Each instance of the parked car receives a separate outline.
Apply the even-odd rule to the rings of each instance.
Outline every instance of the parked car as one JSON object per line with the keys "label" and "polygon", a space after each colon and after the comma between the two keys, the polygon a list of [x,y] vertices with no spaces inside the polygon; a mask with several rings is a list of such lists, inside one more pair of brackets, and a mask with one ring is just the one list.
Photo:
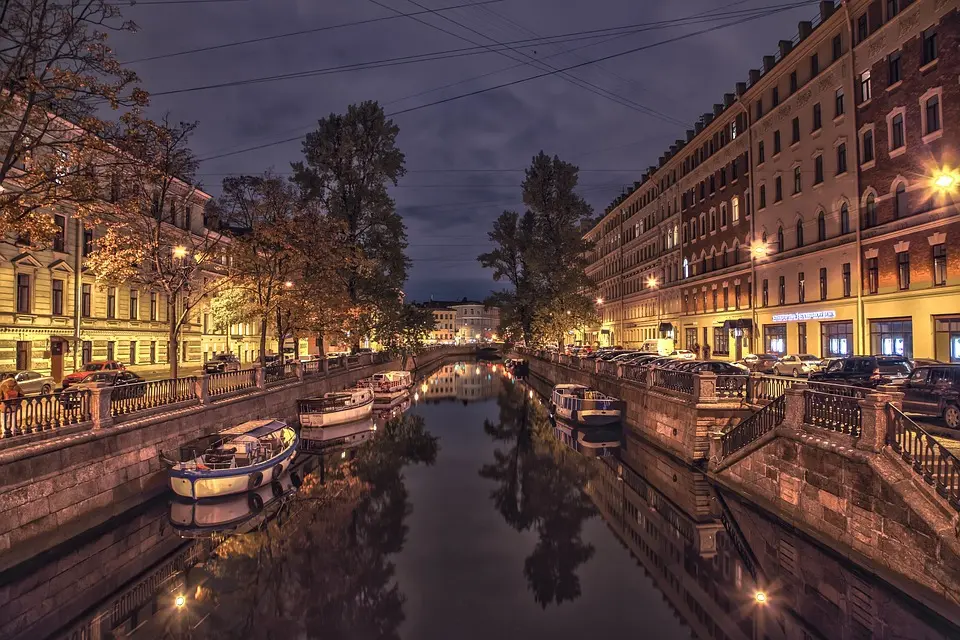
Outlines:
{"label": "parked car", "polygon": [[239,359],[235,354],[229,353],[216,354],[204,364],[204,373],[210,374],[237,371],[241,369],[241,365]]}
{"label": "parked car", "polygon": [[683,368],[684,370],[697,373],[710,371],[718,375],[745,375],[749,372],[744,366],[724,361],[710,360],[712,361],[697,361]]}
{"label": "parked car", "polygon": [[76,385],[78,389],[88,388],[95,385],[118,386],[142,383],[146,380],[132,371],[123,370],[121,371],[105,371],[95,372]]}
{"label": "parked car", "polygon": [[903,397],[903,407],[905,411],[943,418],[947,426],[953,429],[960,429],[960,365],[949,365],[941,364],[934,366],[923,366],[916,368],[902,384]]}
{"label": "parked car", "polygon": [[676,350],[670,353],[668,357],[678,359],[691,360],[696,358],[696,355],[692,351],[684,349]]}
{"label": "parked car", "polygon": [[910,361],[900,356],[855,356],[834,361],[825,371],[811,373],[809,377],[811,381],[832,382],[864,387],[874,387],[881,384],[887,384],[899,381],[908,377],[911,372]]}
{"label": "parked car", "polygon": [[921,366],[940,366],[948,363],[946,363],[933,359],[918,358],[911,361],[911,364],[914,369]]}
{"label": "parked car", "polygon": [[36,394],[34,393],[48,394],[55,388],[55,382],[52,377],[44,375],[34,371],[20,371],[15,374],[14,378],[21,390],[25,394]]}
{"label": "parked car", "polygon": [[750,371],[760,373],[773,373],[775,365],[779,361],[779,357],[773,354],[747,354],[742,361],[743,363]]}
{"label": "parked car", "polygon": [[121,362],[113,360],[90,362],[85,365],[79,370],[65,376],[62,381],[62,389],[66,389],[72,385],[78,384],[94,373],[101,371],[120,371],[125,370],[125,366]]}
{"label": "parked car", "polygon": [[625,363],[626,364],[634,366],[639,366],[644,365],[649,362],[653,360],[658,359],[658,356],[651,354],[635,354],[627,359]]}
{"label": "parked car", "polygon": [[809,354],[795,354],[783,356],[773,367],[773,372],[777,375],[799,377],[815,372],[820,371],[820,358]]}

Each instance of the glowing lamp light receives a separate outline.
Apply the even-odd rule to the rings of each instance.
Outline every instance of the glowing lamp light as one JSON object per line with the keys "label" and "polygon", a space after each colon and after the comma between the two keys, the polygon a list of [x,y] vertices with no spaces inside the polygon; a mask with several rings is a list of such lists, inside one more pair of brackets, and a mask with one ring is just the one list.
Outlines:
{"label": "glowing lamp light", "polygon": [[414,400],[415,402],[419,400],[420,397],[419,392],[416,392],[414,395]]}
{"label": "glowing lamp light", "polygon": [[181,594],[175,597],[174,603],[177,608],[181,608],[185,606],[186,602],[185,596]]}
{"label": "glowing lamp light", "polygon": [[285,287],[288,288],[288,289],[293,287],[293,282],[291,281],[286,281],[284,284]]}
{"label": "glowing lamp light", "polygon": [[932,182],[934,188],[942,192],[951,192],[960,187],[960,171],[956,171],[952,172],[948,170],[940,170],[935,175]]}
{"label": "glowing lamp light", "polygon": [[528,392],[529,398],[533,399],[534,395],[533,389]]}
{"label": "glowing lamp light", "polygon": [[185,257],[187,253],[187,249],[183,246],[177,246],[172,249],[172,254],[174,258],[181,259]]}
{"label": "glowing lamp light", "polygon": [[344,452],[341,452],[341,459],[345,459],[346,457],[347,452],[346,451],[342,451]]}
{"label": "glowing lamp light", "polygon": [[596,302],[599,306],[599,304],[603,304],[603,299],[602,297],[598,297],[596,300]]}
{"label": "glowing lamp light", "polygon": [[658,282],[657,278],[653,276],[650,276],[647,281],[648,288],[652,289],[657,287],[659,283]]}
{"label": "glowing lamp light", "polygon": [[757,603],[761,604],[765,604],[767,601],[767,596],[765,592],[761,591],[757,591],[754,596]]}

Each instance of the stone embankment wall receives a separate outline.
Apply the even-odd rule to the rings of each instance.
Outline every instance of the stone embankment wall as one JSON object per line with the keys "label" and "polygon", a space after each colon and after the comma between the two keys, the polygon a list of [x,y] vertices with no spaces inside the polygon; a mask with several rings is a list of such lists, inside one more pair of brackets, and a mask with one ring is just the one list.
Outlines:
{"label": "stone embankment wall", "polygon": [[[290,420],[296,418],[296,399],[342,389],[375,372],[399,368],[399,362],[394,361],[330,373],[326,376],[296,380],[222,399],[210,399],[205,404],[171,405],[150,411],[115,418],[111,426],[92,429],[19,447],[10,448],[0,452],[0,570],[6,569],[139,504],[165,490],[168,484],[159,459],[161,452],[175,452],[182,444],[251,419],[273,417]],[[447,348],[431,351],[418,359],[417,368],[423,370],[448,357],[474,355],[471,348]]]}

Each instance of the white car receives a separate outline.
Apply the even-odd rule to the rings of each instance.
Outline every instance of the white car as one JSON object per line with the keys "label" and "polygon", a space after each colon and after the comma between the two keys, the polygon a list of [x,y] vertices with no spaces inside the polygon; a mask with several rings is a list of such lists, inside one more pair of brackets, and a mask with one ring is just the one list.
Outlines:
{"label": "white car", "polygon": [[795,377],[806,376],[813,372],[821,371],[820,363],[822,358],[807,354],[794,354],[784,356],[774,365],[773,370],[774,374],[784,376],[791,376]]}
{"label": "white car", "polygon": [[21,390],[25,394],[33,394],[37,393],[48,394],[52,392],[56,385],[52,377],[43,375],[37,372],[24,370],[15,374],[15,379]]}
{"label": "white car", "polygon": [[696,355],[690,350],[680,349],[682,350],[675,350],[671,353],[667,357],[675,359],[690,360],[696,359]]}

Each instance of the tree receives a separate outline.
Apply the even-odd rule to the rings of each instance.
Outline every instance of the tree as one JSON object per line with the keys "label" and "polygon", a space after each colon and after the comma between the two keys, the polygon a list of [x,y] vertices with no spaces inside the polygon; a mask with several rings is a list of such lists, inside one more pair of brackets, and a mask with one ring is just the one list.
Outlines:
{"label": "tree", "polygon": [[254,312],[248,292],[244,289],[234,285],[221,290],[216,295],[211,301],[210,310],[213,328],[217,331],[223,331],[226,337],[227,349],[230,352],[230,328],[235,325],[249,321],[254,318]]}
{"label": "tree", "polygon": [[435,318],[431,310],[412,304],[403,304],[397,303],[381,311],[382,317],[378,323],[377,340],[386,347],[390,353],[401,358],[401,367],[405,368],[408,357],[414,357],[422,352],[430,335],[436,325]]}
{"label": "tree", "polygon": [[499,216],[488,236],[495,246],[493,250],[477,257],[482,266],[492,269],[495,281],[508,281],[513,288],[494,293],[487,302],[501,307],[501,323],[509,333],[520,334],[529,345],[556,338],[561,345],[568,330],[596,320],[591,302],[593,285],[586,275],[586,254],[592,246],[582,238],[582,224],[591,217],[591,208],[575,191],[578,181],[578,167],[540,152],[526,171],[521,194],[527,210],[522,214],[506,210]]}
{"label": "tree", "polygon": [[319,120],[317,130],[307,135],[303,144],[304,160],[293,164],[294,182],[299,185],[306,199],[320,204],[330,217],[344,224],[343,247],[356,258],[338,269],[338,276],[347,290],[351,308],[351,333],[354,348],[359,346],[360,339],[375,329],[377,310],[393,303],[399,296],[410,263],[404,252],[407,246],[405,227],[387,191],[388,183],[396,184],[404,174],[404,154],[395,146],[399,128],[386,117],[379,103],[368,101],[357,105],[349,105],[346,115],[334,114]]}
{"label": "tree", "polygon": [[230,284],[229,261],[225,260],[228,242],[218,229],[209,228],[203,207],[207,204],[207,198],[194,183],[197,161],[189,146],[189,139],[196,126],[192,123],[170,124],[166,118],[158,123],[141,119],[126,119],[128,128],[111,174],[110,209],[88,217],[90,225],[103,225],[106,230],[87,259],[86,266],[99,282],[114,285],[130,283],[165,295],[168,326],[168,357],[171,377],[178,377],[180,336],[194,309]]}
{"label": "tree", "polygon": [[100,117],[103,109],[138,108],[146,105],[146,93],[136,86],[138,76],[120,66],[106,41],[110,31],[135,31],[134,23],[123,22],[116,3],[100,0],[65,2],[58,0],[5,0],[0,8],[0,28],[3,44],[0,50],[0,166],[0,240],[10,232],[37,245],[49,240],[57,230],[50,211],[61,205],[83,212],[100,207],[103,193],[101,177],[117,162],[114,145],[122,136],[125,128]]}

